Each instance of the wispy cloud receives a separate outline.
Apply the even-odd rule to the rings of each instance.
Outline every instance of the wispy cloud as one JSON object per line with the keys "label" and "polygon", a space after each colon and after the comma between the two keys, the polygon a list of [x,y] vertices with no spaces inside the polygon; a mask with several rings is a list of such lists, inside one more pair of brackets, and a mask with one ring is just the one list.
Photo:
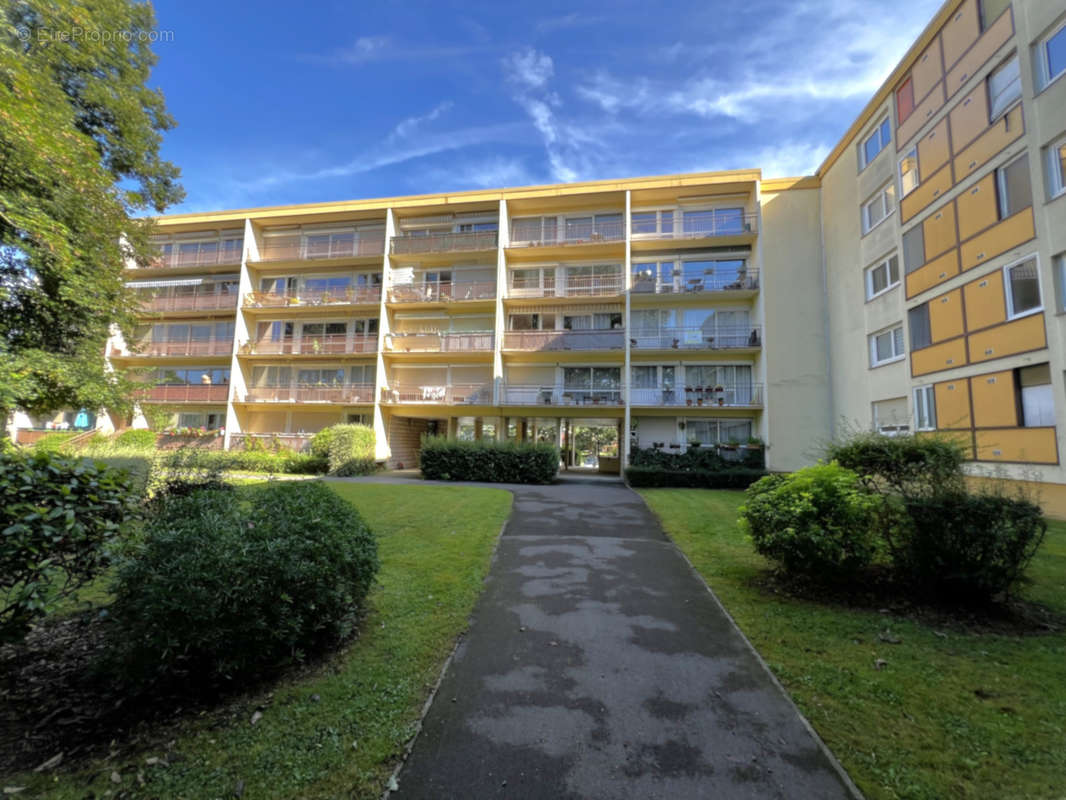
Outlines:
{"label": "wispy cloud", "polygon": [[388,137],[390,141],[407,138],[413,134],[422,126],[439,118],[453,107],[455,103],[446,99],[426,114],[406,118],[396,125]]}
{"label": "wispy cloud", "polygon": [[375,62],[433,60],[456,58],[468,58],[477,54],[497,51],[499,46],[490,44],[437,46],[399,41],[391,36],[360,36],[350,45],[321,53],[304,53],[296,56],[297,60],[309,63],[337,66],[360,66]]}
{"label": "wispy cloud", "polygon": [[528,47],[515,53],[504,59],[505,76],[525,90],[543,89],[554,74],[554,64],[551,57],[532,48]]}
{"label": "wispy cloud", "polygon": [[534,26],[535,32],[539,34],[547,33],[559,30],[590,26],[601,23],[605,18],[601,16],[584,15],[578,12],[572,12],[565,15],[541,19]]}
{"label": "wispy cloud", "polygon": [[[490,156],[482,159],[468,159],[442,167],[435,167],[427,170],[425,177],[431,184],[456,190],[475,188],[481,189],[528,185],[540,182],[544,179],[535,175],[529,171],[524,159],[516,157]],[[422,183],[424,189],[425,179]]]}

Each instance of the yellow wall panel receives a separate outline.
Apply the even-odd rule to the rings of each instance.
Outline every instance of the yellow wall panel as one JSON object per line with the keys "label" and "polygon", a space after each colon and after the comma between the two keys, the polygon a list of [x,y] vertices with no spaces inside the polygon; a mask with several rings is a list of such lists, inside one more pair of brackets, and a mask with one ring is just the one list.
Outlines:
{"label": "yellow wall panel", "polygon": [[972,141],[988,127],[988,107],[985,83],[981,83],[972,90],[955,105],[949,113],[953,149],[956,153]]}
{"label": "yellow wall panel", "polygon": [[972,362],[977,363],[1016,354],[1040,349],[1046,346],[1046,336],[1044,316],[1038,313],[969,336],[969,355]]}
{"label": "yellow wall panel", "polygon": [[902,222],[906,222],[949,190],[952,185],[951,166],[944,166],[928,180],[925,180],[916,188],[903,198],[900,204]]}
{"label": "yellow wall panel", "polygon": [[955,208],[953,203],[947,203],[923,221],[923,229],[925,256],[927,263],[957,244],[957,235],[955,221]]}
{"label": "yellow wall panel", "polygon": [[920,101],[930,92],[943,77],[941,59],[940,41],[939,36],[931,43],[917,60],[912,69],[912,76],[915,100]]}
{"label": "yellow wall panel", "polygon": [[928,303],[931,334],[933,342],[939,342],[962,335],[964,331],[962,293],[961,289],[957,289],[932,299]]}
{"label": "yellow wall panel", "polygon": [[918,436],[925,435],[934,436],[957,444],[963,448],[964,452],[964,460],[974,460],[975,452],[972,430],[937,430],[937,431],[925,434],[919,432]]}
{"label": "yellow wall panel", "polygon": [[918,376],[961,366],[967,364],[965,338],[961,338],[915,351],[910,354],[912,366],[912,375]]}
{"label": "yellow wall panel", "polygon": [[[1013,34],[1013,25],[1010,12],[1001,15],[954,67],[949,59],[944,60],[948,70],[946,84],[949,97],[959,91],[972,75],[976,75],[996,52]],[[947,55],[948,44],[945,38],[945,55]]]}
{"label": "yellow wall panel", "polygon": [[948,120],[945,118],[920,139],[918,145],[919,171],[921,181],[925,181],[950,160],[950,149],[948,133]]}
{"label": "yellow wall panel", "polygon": [[955,63],[970,47],[977,40],[980,33],[977,4],[977,0],[966,0],[951,18],[941,29],[941,34],[944,63],[949,70]]}
{"label": "yellow wall panel", "polygon": [[1013,427],[1018,425],[1019,417],[1017,407],[1017,401],[1012,370],[974,376],[970,379],[971,387],[974,426],[978,428],[989,427]]}
{"label": "yellow wall panel", "polygon": [[[958,183],[971,175],[1012,142],[1018,139],[1024,131],[1021,105],[1015,107],[993,125],[985,127],[976,140],[959,152],[960,146],[957,139],[953,140],[955,152],[960,154],[954,159],[954,174]],[[952,136],[956,136],[956,128],[952,122]]]}
{"label": "yellow wall panel", "polygon": [[907,275],[906,280],[907,297],[910,298],[959,274],[958,251],[954,249]]}
{"label": "yellow wall panel", "polygon": [[964,241],[996,223],[998,215],[995,181],[995,172],[989,174],[968,190],[959,195],[956,200],[959,234],[960,239]]}
{"label": "yellow wall panel", "polygon": [[929,94],[925,100],[921,100],[915,92],[915,101],[919,103],[913,112],[897,130],[897,146],[901,149],[918,131],[944,104],[945,100],[943,83],[939,83]]}
{"label": "yellow wall panel", "polygon": [[967,331],[975,331],[1006,321],[1006,311],[1002,272],[996,271],[982,278],[967,283],[963,288],[966,312]]}
{"label": "yellow wall panel", "polygon": [[992,258],[1034,238],[1035,233],[1032,208],[1027,208],[1006,219],[979,235],[962,244],[960,249],[962,270],[966,271],[986,262]]}
{"label": "yellow wall panel", "polygon": [[976,431],[977,461],[992,461],[1051,464],[1058,463],[1056,429],[1052,428],[1020,428]]}
{"label": "yellow wall panel", "polygon": [[936,419],[938,429],[950,429],[971,428],[971,417],[970,398],[967,379],[963,378],[958,380],[939,383],[934,386],[934,391],[936,406]]}

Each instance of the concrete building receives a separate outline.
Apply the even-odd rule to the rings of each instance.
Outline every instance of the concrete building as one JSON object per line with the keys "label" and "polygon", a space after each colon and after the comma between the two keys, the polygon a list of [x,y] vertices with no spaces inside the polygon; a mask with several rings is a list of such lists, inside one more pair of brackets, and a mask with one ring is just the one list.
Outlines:
{"label": "concrete building", "polygon": [[571,442],[574,425],[617,429],[623,463],[632,447],[765,442],[768,468],[786,470],[812,462],[823,443],[846,427],[947,432],[966,446],[976,475],[994,468],[1015,479],[1039,482],[1045,504],[1066,514],[1066,475],[1059,458],[1059,433],[1066,429],[1066,198],[1066,2],[1052,0],[948,0],[813,177],[765,179],[758,169],[167,216],[159,220],[160,259],[148,269],[130,269],[129,280],[145,294],[145,320],[135,342],[111,341],[109,359],[158,369],[150,401],[178,408],[173,424],[224,428],[227,448],[250,436],[277,435],[298,439],[336,421],[363,420],[376,428],[380,459],[414,466],[422,433]]}

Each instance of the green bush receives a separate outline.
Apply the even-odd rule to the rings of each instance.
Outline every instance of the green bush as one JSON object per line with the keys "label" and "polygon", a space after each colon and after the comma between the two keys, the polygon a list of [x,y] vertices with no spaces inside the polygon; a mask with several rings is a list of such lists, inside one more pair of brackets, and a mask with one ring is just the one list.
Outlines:
{"label": "green bush", "polygon": [[777,562],[788,572],[819,580],[839,580],[851,578],[870,563],[878,552],[877,526],[881,504],[880,498],[865,487],[856,473],[834,463],[805,468],[789,475],[772,475],[759,480],[748,489],[746,504],[739,509],[741,525],[751,537],[758,552]]}
{"label": "green bush", "polygon": [[312,455],[324,459],[328,460],[331,445],[335,437],[337,426],[331,426],[323,429],[314,434],[311,440],[309,449]]}
{"label": "green bush", "polygon": [[493,440],[464,441],[428,436],[423,438],[420,459],[423,478],[436,480],[547,484],[552,482],[557,474],[560,455],[558,448],[553,445],[538,443],[497,442]]}
{"label": "green bush", "polygon": [[827,459],[856,472],[873,488],[880,486],[902,496],[926,496],[934,492],[946,490],[958,491],[963,488],[962,465],[966,455],[961,446],[953,440],[929,434],[896,436],[891,437],[876,433],[859,433],[844,441],[831,444],[827,450]]}
{"label": "green bush", "polygon": [[375,435],[372,427],[356,424],[332,425],[332,433],[328,438],[328,469],[331,474],[339,476],[353,476],[373,473],[377,468],[375,460]]}
{"label": "green bush", "polygon": [[300,453],[285,449],[274,452],[263,450],[206,450],[192,447],[179,449],[162,454],[162,466],[169,469],[260,472],[270,474],[318,474],[326,471],[325,461],[310,454]]}
{"label": "green bush", "polygon": [[901,532],[893,541],[893,562],[898,576],[921,590],[959,600],[985,600],[1015,587],[1045,536],[1047,525],[1038,506],[1026,500],[991,494],[968,494],[964,492],[944,492],[930,497],[910,499],[905,502],[906,520]]}
{"label": "green bush", "polygon": [[715,470],[672,470],[647,466],[630,466],[625,471],[625,477],[630,486],[640,488],[669,488],[744,489],[767,474],[764,470],[741,467]]}
{"label": "green bush", "polygon": [[147,520],[144,541],[125,556],[118,569],[111,612],[116,647],[129,677],[138,682],[160,677],[204,677],[220,680],[251,676],[301,660],[305,654],[336,642],[352,630],[379,566],[376,541],[354,508],[319,481],[283,482],[242,491],[201,490],[185,496],[162,496]]}
{"label": "green bush", "polygon": [[630,454],[630,466],[635,467],[657,468],[674,472],[687,471],[715,471],[727,468],[727,464],[718,454],[715,447],[690,447],[683,452],[666,450],[658,448],[634,448]]}
{"label": "green bush", "polygon": [[33,450],[42,453],[59,453],[69,441],[71,439],[78,435],[78,432],[70,432],[64,431],[46,434],[33,444]]}
{"label": "green bush", "polygon": [[115,440],[115,446],[132,450],[153,450],[156,446],[157,434],[153,431],[141,429],[128,429],[119,434]]}
{"label": "green bush", "polygon": [[135,513],[138,496],[127,473],[78,457],[67,457],[47,452],[22,452],[6,450],[0,453],[0,642],[21,639],[34,619],[44,615],[55,601],[69,595],[96,576],[107,565],[107,546],[118,536]]}

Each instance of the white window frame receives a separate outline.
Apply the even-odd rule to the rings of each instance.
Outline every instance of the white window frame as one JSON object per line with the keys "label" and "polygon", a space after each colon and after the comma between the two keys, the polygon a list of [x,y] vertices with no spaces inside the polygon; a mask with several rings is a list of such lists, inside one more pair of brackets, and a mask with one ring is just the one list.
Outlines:
{"label": "white window frame", "polygon": [[1053,276],[1057,284],[1058,312],[1062,313],[1066,312],[1066,251],[1052,256]]}
{"label": "white window frame", "polygon": [[[899,323],[890,327],[882,329],[868,335],[868,347],[870,358],[871,369],[900,361],[906,358],[906,344],[904,339],[903,324]],[[878,338],[886,334],[890,334],[894,349],[896,340],[895,330],[900,330],[900,351],[888,358],[878,361],[876,343]]]}
{"label": "white window frame", "polygon": [[[1033,253],[1006,265],[1002,269],[1003,286],[1008,320],[1013,320],[1043,312],[1044,308],[1043,297],[1043,289],[1040,279],[1040,272],[1039,257],[1037,253]],[[1032,260],[1035,264],[1038,290],[1040,297],[1040,302],[1037,307],[1016,313],[1013,306],[1013,299],[1010,282],[1010,270]]]}
{"label": "white window frame", "polygon": [[933,384],[916,387],[913,391],[914,413],[914,430],[919,431],[935,431],[937,428],[935,394],[935,388]]}
{"label": "white window frame", "polygon": [[1045,152],[1045,169],[1049,199],[1053,200],[1066,193],[1066,177],[1063,173],[1057,154],[1059,150],[1066,147],[1066,137],[1062,137],[1049,145]]}
{"label": "white window frame", "polygon": [[[866,269],[865,273],[866,285],[866,296],[867,300],[872,300],[889,292],[901,284],[899,257],[894,253],[880,260]],[[884,267],[887,278],[887,284],[885,288],[877,291],[873,289],[873,275],[880,267]],[[894,257],[896,260],[896,277],[893,282],[890,267],[890,263]]]}
{"label": "white window frame", "polygon": [[878,433],[890,437],[905,435],[910,432],[910,423],[905,423],[883,424],[879,417],[877,410],[879,404],[897,399],[903,400],[906,403],[906,397],[900,398],[886,398],[880,401],[875,401],[871,403],[874,430]]}
{"label": "white window frame", "polygon": [[[899,188],[900,192],[899,196],[901,200],[919,187],[921,183],[920,177],[918,149],[917,145],[913,145],[910,149],[902,154],[898,161],[897,168],[897,172],[899,179]],[[912,187],[908,190],[905,188],[904,181],[903,162],[913,154],[914,164],[914,182]]]}
{"label": "white window frame", "polygon": [[[892,132],[889,118],[886,114],[877,124],[872,130],[870,134],[863,139],[860,143],[859,161],[860,165],[860,173],[864,170],[883,152],[887,149],[892,140]],[[871,159],[867,160],[866,153],[866,147],[867,143],[876,137],[879,141],[879,146],[877,151]],[[886,124],[889,124],[888,136],[887,141],[883,135],[883,129]]]}
{"label": "white window frame", "polygon": [[[985,81],[988,103],[990,125],[1001,119],[1012,109],[1022,101],[1023,93],[1023,87],[1021,81],[1021,68],[1019,55],[1015,53],[1003,61],[994,69],[989,74]],[[994,99],[991,92],[991,82],[993,75],[1002,71],[1012,62],[1016,62],[1018,66],[1018,95],[1004,106],[997,110],[992,109]]]}
{"label": "white window frame", "polygon": [[1066,19],[1063,19],[1046,35],[1039,40],[1036,46],[1036,52],[1034,56],[1034,64],[1037,70],[1037,78],[1036,83],[1037,91],[1041,92],[1066,74],[1066,68],[1055,75],[1050,75],[1050,66],[1047,54],[1047,46],[1050,41],[1060,35],[1066,34]]}
{"label": "white window frame", "polygon": [[[861,205],[862,236],[867,235],[892,216],[895,210],[895,184],[893,180],[881,187],[866,201]],[[872,204],[879,201],[882,203],[883,216],[875,223],[871,225],[869,221],[869,209]],[[891,193],[891,204],[887,198]]]}

